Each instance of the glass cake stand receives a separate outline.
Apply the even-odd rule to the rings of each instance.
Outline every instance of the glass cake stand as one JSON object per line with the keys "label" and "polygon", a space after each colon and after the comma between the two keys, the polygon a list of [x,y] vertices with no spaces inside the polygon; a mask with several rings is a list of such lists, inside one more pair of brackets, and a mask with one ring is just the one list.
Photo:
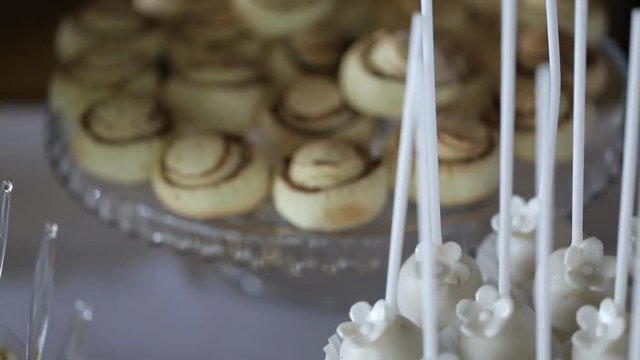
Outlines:
{"label": "glass cake stand", "polygon": [[[165,247],[200,260],[213,262],[221,266],[223,273],[244,291],[255,296],[275,296],[321,303],[347,303],[357,299],[375,298],[381,294],[384,286],[384,273],[386,265],[392,201],[376,220],[357,229],[336,234],[318,233],[300,230],[286,223],[276,212],[271,202],[267,202],[251,214],[212,221],[197,221],[176,216],[163,208],[153,195],[149,185],[123,186],[106,183],[85,174],[76,165],[69,151],[68,142],[71,130],[68,122],[51,113],[47,121],[46,152],[54,175],[60,183],[79,204],[105,222],[118,228],[133,237],[147,240],[150,244]],[[625,60],[618,48],[611,42],[604,47],[613,75],[607,94],[598,104],[594,136],[587,140],[585,172],[585,203],[589,202],[606,190],[619,173],[625,74]],[[493,195],[481,202],[461,208],[443,209],[443,233],[446,238],[460,243],[471,253],[489,230],[489,219],[497,210],[497,196]],[[557,165],[556,196],[557,214],[567,215],[570,210],[571,163]],[[533,195],[535,170],[532,163],[516,162],[514,192],[527,197]],[[415,210],[412,206],[408,214],[408,220],[406,252],[412,252],[415,242]]]}

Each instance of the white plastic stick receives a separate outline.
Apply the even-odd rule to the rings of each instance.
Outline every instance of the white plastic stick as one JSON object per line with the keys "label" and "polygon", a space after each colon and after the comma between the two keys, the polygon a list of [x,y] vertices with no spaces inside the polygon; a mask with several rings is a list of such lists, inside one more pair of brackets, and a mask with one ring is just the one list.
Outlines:
{"label": "white plastic stick", "polygon": [[420,75],[419,71],[420,54],[419,15],[415,15],[412,20],[408,61],[408,73],[407,77],[400,134],[393,210],[388,267],[385,301],[393,308],[397,308],[397,284],[399,271],[401,266],[408,200],[408,190],[410,182],[415,124],[415,114],[413,110],[415,99],[418,95],[418,88]]}
{"label": "white plastic stick", "polygon": [[544,146],[544,142],[545,126],[547,122],[549,97],[549,70],[549,63],[539,65],[536,69],[535,78],[536,120],[535,132],[536,140],[536,187],[535,185],[536,196],[539,196],[541,168],[542,168],[542,159],[543,157],[542,150]]}
{"label": "white plastic stick", "polygon": [[13,188],[13,184],[8,180],[4,180],[2,183],[2,197],[0,205],[0,277],[1,277],[3,268],[6,250],[8,239],[9,221],[10,205],[11,193]]}
{"label": "white plastic stick", "polygon": [[513,163],[515,104],[515,76],[516,54],[516,25],[517,5],[516,0],[503,0],[501,16],[501,91],[500,114],[501,131],[500,142],[500,180],[499,209],[498,260],[499,264],[498,284],[500,295],[506,298],[511,298],[510,267],[511,210],[511,199],[513,191]]}
{"label": "white plastic stick", "polygon": [[[630,360],[640,360],[640,286],[637,284],[633,287],[631,316],[630,321],[630,338],[628,358]],[[634,275],[634,279],[640,279],[640,246],[636,243],[633,263]],[[633,15],[634,23],[640,22],[640,10],[634,10]],[[640,231],[640,223],[638,223],[638,229],[634,230]],[[635,233],[640,234],[640,232]]]}
{"label": "white plastic stick", "polygon": [[431,239],[436,244],[442,244],[439,173],[438,144],[435,75],[434,52],[433,8],[431,0],[422,0],[421,6],[422,14],[424,19],[422,36],[423,66],[423,85],[424,103],[426,104],[425,113],[428,123],[427,135],[429,156],[429,170],[428,174],[429,178],[429,192],[431,227],[432,234]]}
{"label": "white plastic stick", "polygon": [[[553,242],[553,185],[556,139],[553,135],[553,128],[557,126],[557,118],[551,118],[547,117],[545,121],[541,123],[544,133],[541,154],[540,180],[539,195],[540,211],[539,224],[536,233],[536,256],[537,264],[535,290],[536,324],[536,359],[541,360],[551,359],[551,320],[549,290],[550,279],[549,266],[549,259]],[[541,73],[539,77],[544,79],[549,77],[549,68],[543,65],[538,72]]]}
{"label": "white plastic stick", "polygon": [[640,10],[633,10],[631,31],[629,70],[627,94],[623,164],[618,235],[616,273],[614,299],[619,311],[626,312],[626,306],[628,271],[628,259],[627,252],[629,248],[631,224],[633,208],[634,190],[636,179],[636,173],[638,138],[638,124],[640,113]]}
{"label": "white plastic stick", "polygon": [[576,0],[575,7],[575,30],[574,53],[574,82],[573,105],[573,164],[572,187],[572,245],[578,245],[583,239],[584,170],[585,122],[586,68],[587,38],[588,6],[588,0]]}

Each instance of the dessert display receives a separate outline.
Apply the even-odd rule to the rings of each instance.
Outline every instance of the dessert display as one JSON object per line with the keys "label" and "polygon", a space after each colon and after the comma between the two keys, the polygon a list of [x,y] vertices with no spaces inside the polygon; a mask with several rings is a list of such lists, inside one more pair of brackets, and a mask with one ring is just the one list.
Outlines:
{"label": "dessert display", "polygon": [[598,307],[587,305],[579,309],[576,316],[580,329],[574,333],[571,338],[572,350],[572,359],[590,360],[594,359],[613,360],[620,360],[627,359],[627,353],[629,349],[629,330],[628,321],[625,314],[620,314],[612,298],[605,298]]}
{"label": "dessert display", "polygon": [[66,119],[73,122],[77,122],[82,114],[95,102],[105,97],[115,94],[149,95],[154,93],[158,85],[159,77],[154,61],[145,54],[127,51],[118,45],[98,45],[88,49],[73,59],[60,65],[52,76],[49,93],[49,100],[52,110],[59,113]]}
{"label": "dessert display", "polygon": [[[440,188],[440,198],[442,206],[449,207],[467,205],[483,199],[492,194],[498,186],[498,139],[488,127],[472,115],[461,113],[447,113],[443,111],[440,115],[440,120],[438,126],[438,144]],[[397,132],[391,134],[387,148],[387,155],[391,174],[395,173],[398,142]],[[410,199],[417,200],[415,183],[410,190]]]}
{"label": "dessert display", "polygon": [[[437,281],[438,329],[442,330],[456,322],[456,304],[463,299],[472,299],[483,282],[480,270],[474,260],[462,250],[459,244],[453,242],[449,242],[438,246],[435,251],[437,265]],[[420,248],[428,245],[420,243],[416,249],[415,253],[408,258],[402,266],[399,273],[397,302],[400,313],[420,327],[422,320],[420,284]]]}
{"label": "dessert display", "polygon": [[269,163],[257,147],[244,138],[226,133],[208,132],[181,135],[170,142],[164,150],[160,160],[153,169],[151,183],[153,191],[163,205],[175,212],[184,216],[205,219],[217,218],[223,216],[243,214],[256,208],[268,194],[270,181]]}
{"label": "dessert display", "polygon": [[149,179],[152,169],[159,160],[162,151],[173,130],[173,124],[172,119],[163,105],[148,97],[117,97],[106,99],[97,103],[87,110],[82,116],[77,130],[73,135],[71,146],[74,157],[80,167],[97,178],[125,184],[145,182]]}
{"label": "dessert display", "polygon": [[356,109],[371,116],[389,119],[399,119],[402,112],[402,103],[404,95],[404,85],[406,73],[406,38],[401,34],[385,31],[379,31],[359,40],[351,46],[344,56],[340,65],[339,76],[340,86],[347,102]]}
{"label": "dessert display", "polygon": [[372,140],[376,127],[375,120],[352,109],[345,103],[336,83],[329,78],[315,77],[306,77],[289,84],[274,96],[272,101],[266,102],[258,112],[258,121],[267,140],[278,154],[289,155],[297,148],[312,140],[324,138],[334,138],[348,140],[366,146]]}
{"label": "dessert display", "polygon": [[129,49],[143,54],[147,56],[154,56],[159,52],[162,45],[162,34],[154,22],[135,12],[126,2],[100,0],[90,3],[63,19],[58,28],[55,41],[56,56],[63,62],[72,60],[97,44],[105,46],[117,45],[124,49]]}
{"label": "dessert display", "polygon": [[232,3],[237,12],[252,30],[261,37],[272,38],[284,36],[299,31],[307,29],[323,19],[330,13],[335,2],[334,0],[294,0],[280,1],[258,0],[232,0]]}
{"label": "dessert display", "polygon": [[339,140],[316,140],[297,149],[290,158],[286,158],[274,181],[272,196],[276,210],[288,221],[303,229],[325,231],[337,231],[356,227],[372,220],[380,213],[386,204],[388,183],[387,174],[381,160],[375,158],[363,148],[353,143]]}

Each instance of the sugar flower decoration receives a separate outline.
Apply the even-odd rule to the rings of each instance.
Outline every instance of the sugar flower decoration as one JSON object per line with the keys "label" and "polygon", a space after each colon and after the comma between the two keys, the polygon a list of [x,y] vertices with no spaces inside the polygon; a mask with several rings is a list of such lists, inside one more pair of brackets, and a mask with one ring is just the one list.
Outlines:
{"label": "sugar flower decoration", "polygon": [[604,250],[602,242],[596,238],[590,238],[577,245],[569,247],[565,253],[564,264],[566,269],[565,273],[565,277],[567,281],[575,286],[588,288],[593,291],[602,291],[608,289],[612,284],[615,277],[615,271],[616,261],[614,256],[604,256]]}
{"label": "sugar flower decoration", "polygon": [[[439,284],[458,285],[464,284],[469,277],[469,270],[468,266],[461,262],[463,252],[461,246],[454,242],[448,242],[443,244],[436,246],[435,256],[436,268],[436,273]],[[419,262],[420,260],[420,253],[422,248],[427,245],[421,242],[416,248],[416,255]]]}
{"label": "sugar flower decoration", "polygon": [[370,343],[378,339],[384,332],[389,324],[392,322],[396,315],[392,308],[383,300],[378,300],[373,307],[368,302],[358,302],[351,307],[349,315],[351,320],[338,326],[337,331],[339,336],[344,339],[348,338],[356,343],[365,344]]}
{"label": "sugar flower decoration", "polygon": [[[513,233],[526,234],[532,234],[535,230],[537,225],[539,210],[539,204],[537,198],[533,198],[527,202],[521,197],[517,196],[513,196],[511,200],[511,224]],[[492,229],[496,232],[499,231],[500,221],[500,217],[498,213],[492,217],[491,222]]]}
{"label": "sugar flower decoration", "polygon": [[340,338],[336,335],[334,335],[328,339],[328,343],[323,349],[325,353],[325,360],[339,360],[340,358],[340,350],[341,342]]}
{"label": "sugar flower decoration", "polygon": [[624,334],[626,324],[624,314],[619,312],[614,302],[611,298],[606,298],[601,303],[599,309],[591,305],[585,305],[579,309],[576,316],[577,322],[580,328],[572,337],[572,341],[575,346],[592,349],[603,349],[610,345],[619,339]]}
{"label": "sugar flower decoration", "polygon": [[501,298],[496,288],[491,285],[484,285],[477,290],[474,300],[464,299],[457,303],[456,310],[457,316],[462,322],[460,330],[466,336],[491,338],[497,335],[503,328],[513,313],[514,305],[512,300],[508,298]]}

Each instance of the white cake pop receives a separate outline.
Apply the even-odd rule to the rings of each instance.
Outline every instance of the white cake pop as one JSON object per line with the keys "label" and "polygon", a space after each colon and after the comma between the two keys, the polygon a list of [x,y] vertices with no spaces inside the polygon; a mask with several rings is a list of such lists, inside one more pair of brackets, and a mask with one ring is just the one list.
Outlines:
{"label": "white cake pop", "polygon": [[466,299],[459,302],[456,309],[457,314],[462,323],[460,328],[461,334],[459,346],[461,358],[465,360],[512,360],[516,359],[520,360],[535,359],[535,315],[532,309],[521,303],[509,298],[501,298],[496,288],[490,285],[484,285],[476,292],[475,301]]}
{"label": "white cake pop", "polygon": [[[438,328],[442,330],[456,321],[455,307],[458,302],[463,299],[472,299],[476,291],[482,284],[482,279],[480,271],[474,260],[462,250],[459,244],[451,242],[436,246],[435,256],[438,287],[437,297],[438,311]],[[416,253],[409,257],[400,270],[398,282],[397,304],[401,314],[420,326],[422,321],[422,304],[420,288],[421,281],[419,255],[420,248],[425,245],[421,243],[416,247]]]}
{"label": "white cake pop", "polygon": [[604,298],[612,296],[615,274],[615,256],[605,256],[602,242],[596,238],[591,237],[576,245],[557,250],[550,255],[550,272],[551,282],[550,286],[551,316],[555,334],[562,340],[566,339],[578,329],[575,314],[583,305],[598,305]]}
{"label": "white cake pop", "polygon": [[619,312],[612,298],[606,298],[601,303],[599,309],[591,305],[586,305],[579,309],[576,315],[577,322],[580,328],[571,338],[572,346],[572,359],[579,360],[624,360],[628,358],[627,356],[629,336],[626,315]]}
{"label": "white cake pop", "polygon": [[358,302],[352,306],[349,314],[352,321],[341,324],[337,329],[338,335],[343,339],[340,348],[340,360],[417,360],[422,356],[422,345],[420,329],[408,319],[398,314],[383,300],[379,300],[373,307],[365,302]]}
{"label": "white cake pop", "polygon": [[[535,197],[527,201],[519,196],[513,196],[511,201],[512,221],[512,230],[510,254],[511,280],[515,293],[520,289],[530,292],[531,284],[535,274],[535,243],[539,209],[538,201]],[[476,260],[486,283],[497,283],[497,275],[498,271],[496,241],[499,224],[499,214],[492,216],[491,223],[493,232],[486,237],[478,249]],[[568,246],[571,232],[569,225],[561,221],[556,221],[554,225],[554,237],[557,247]]]}

